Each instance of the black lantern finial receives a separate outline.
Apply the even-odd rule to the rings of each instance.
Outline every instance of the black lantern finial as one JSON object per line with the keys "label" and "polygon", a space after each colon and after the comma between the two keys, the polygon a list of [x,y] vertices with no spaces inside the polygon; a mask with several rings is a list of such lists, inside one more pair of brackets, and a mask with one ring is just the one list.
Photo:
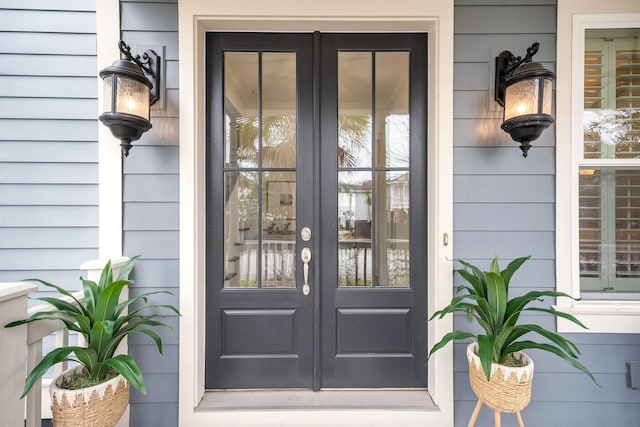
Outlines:
{"label": "black lantern finial", "polygon": [[509,133],[513,140],[521,143],[520,148],[526,158],[532,141],[536,140],[541,134],[543,130],[550,126],[554,121],[551,115],[552,95],[552,86],[555,75],[540,64],[532,61],[532,57],[538,52],[539,43],[534,43],[528,49],[524,58],[516,57],[509,51],[503,51],[496,59],[495,100],[504,107],[503,123],[501,127],[505,132]]}
{"label": "black lantern finial", "polygon": [[99,75],[104,81],[103,113],[99,116],[99,120],[110,129],[113,135],[121,140],[121,145],[124,155],[127,156],[131,147],[131,142],[139,139],[141,135],[152,127],[150,120],[150,106],[159,99],[160,67],[160,57],[152,50],[146,50],[142,56],[138,55],[134,57],[130,51],[130,47],[123,41],[119,41],[119,48],[125,58],[116,61],[111,65],[100,71]]}

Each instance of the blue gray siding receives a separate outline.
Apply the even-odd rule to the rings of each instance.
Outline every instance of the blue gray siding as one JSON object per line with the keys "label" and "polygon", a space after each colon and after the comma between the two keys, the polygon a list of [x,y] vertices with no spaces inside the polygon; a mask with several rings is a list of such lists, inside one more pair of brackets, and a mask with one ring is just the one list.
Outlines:
{"label": "blue gray siding", "polygon": [[[492,59],[504,49],[521,56],[532,42],[540,42],[541,48],[535,59],[551,69],[555,69],[556,2],[551,0],[525,1],[458,0],[455,4],[454,159],[454,256],[487,266],[496,253],[504,260],[531,254],[532,258],[514,278],[515,295],[535,289],[555,289],[555,141],[553,128],[545,131],[524,160],[516,144],[499,128],[501,112],[491,100],[493,79],[490,71]],[[621,335],[575,334],[569,336],[582,350],[584,363],[593,371],[603,388],[598,388],[587,377],[553,356],[537,351],[529,351],[535,362],[532,402],[522,413],[526,425],[555,426],[637,426],[640,412],[640,392],[626,388],[625,361],[637,359],[640,352],[640,335]],[[455,426],[466,426],[475,404],[475,397],[468,384],[468,368],[464,344],[455,344]],[[531,316],[523,319],[554,329],[555,321],[547,316]],[[477,425],[493,425],[492,412],[484,407]],[[504,414],[503,426],[516,426],[515,416]],[[455,328],[468,328],[465,317],[455,317]]]}
{"label": "blue gray siding", "polygon": [[70,288],[78,288],[79,264],[98,256],[98,207],[96,41],[95,2],[86,0],[2,0],[0,7],[0,282],[14,281],[29,277],[40,277]]}
{"label": "blue gray siding", "polygon": [[[131,295],[160,290],[171,291],[174,295],[154,295],[154,302],[178,306],[179,261],[179,241],[178,140],[179,136],[178,115],[178,10],[176,1],[151,1],[139,2],[121,1],[121,27],[122,39],[132,46],[132,52],[151,47],[163,56],[166,68],[166,90],[162,94],[164,100],[152,107],[152,129],[143,135],[124,162],[123,203],[124,255],[142,254],[133,272],[134,284],[131,288]],[[132,426],[152,425],[163,426],[176,426],[178,422],[178,318],[174,316],[164,320],[175,328],[175,333],[162,329],[164,355],[159,355],[154,343],[145,336],[130,337],[129,353],[139,361],[147,387],[147,396],[132,390],[130,422]]]}

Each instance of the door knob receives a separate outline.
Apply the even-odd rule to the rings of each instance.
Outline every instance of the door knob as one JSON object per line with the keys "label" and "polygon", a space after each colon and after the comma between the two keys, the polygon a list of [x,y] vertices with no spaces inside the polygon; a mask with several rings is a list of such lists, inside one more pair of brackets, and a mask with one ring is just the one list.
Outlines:
{"label": "door knob", "polygon": [[308,247],[304,247],[301,252],[300,256],[303,263],[303,276],[304,280],[303,289],[303,295],[309,295],[310,291],[310,287],[308,283],[309,263],[312,257],[311,251]]}

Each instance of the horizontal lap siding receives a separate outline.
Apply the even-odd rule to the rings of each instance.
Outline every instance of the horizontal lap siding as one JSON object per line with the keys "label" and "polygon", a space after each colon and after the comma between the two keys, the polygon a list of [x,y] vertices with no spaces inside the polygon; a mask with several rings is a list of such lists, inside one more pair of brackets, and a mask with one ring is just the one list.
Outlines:
{"label": "horizontal lap siding", "polygon": [[95,1],[79,0],[5,0],[0,3],[0,134],[0,281],[4,282],[33,277],[42,278],[70,289],[79,289],[79,264],[98,256],[98,195],[96,26]]}
{"label": "horizontal lap siding", "polygon": [[[492,60],[503,50],[510,50],[516,55],[522,55],[533,42],[540,42],[540,50],[534,59],[555,71],[556,1],[487,0],[479,1],[457,0],[455,4],[454,101],[454,257],[471,261],[486,269],[495,254],[506,260],[530,254],[533,259],[523,266],[514,279],[512,294],[518,296],[532,290],[555,290],[555,141],[553,127],[545,131],[539,140],[535,141],[527,159],[523,158],[517,144],[500,129],[502,112],[491,98],[493,89]],[[583,354],[581,359],[593,372],[604,388],[597,388],[587,377],[556,357],[540,351],[529,351],[535,362],[532,402],[522,413],[525,425],[599,427],[604,425],[617,426],[637,425],[640,411],[640,392],[626,388],[625,361],[637,359],[640,352],[640,337],[636,335],[570,334],[569,338],[578,345]],[[466,426],[475,405],[475,397],[469,386],[465,343],[454,345],[455,426]],[[555,320],[547,316],[523,315],[522,320],[555,330]],[[484,407],[477,425],[493,425],[493,413]],[[465,316],[455,316],[454,322],[456,329],[478,330],[469,326]],[[513,415],[503,414],[503,425],[509,427],[517,425]],[[462,283],[456,276],[455,285]],[[553,301],[542,303],[548,307]]]}
{"label": "horizontal lap siding", "polygon": [[[161,95],[164,99],[152,108],[152,129],[142,136],[124,162],[123,202],[124,254],[128,256],[142,254],[132,274],[134,282],[130,291],[133,296],[146,292],[167,291],[173,294],[157,294],[152,297],[155,303],[179,306],[179,213],[178,98],[178,19],[177,2],[159,1],[121,1],[121,37],[132,47],[132,51],[150,47],[163,50],[166,90]],[[129,343],[129,353],[138,360],[147,386],[147,396],[132,390],[130,422],[132,426],[143,425],[176,426],[178,422],[178,317],[168,316],[163,320],[173,327],[175,333],[163,328],[158,331],[163,339],[163,355],[159,354],[152,340],[145,336],[132,337]]]}

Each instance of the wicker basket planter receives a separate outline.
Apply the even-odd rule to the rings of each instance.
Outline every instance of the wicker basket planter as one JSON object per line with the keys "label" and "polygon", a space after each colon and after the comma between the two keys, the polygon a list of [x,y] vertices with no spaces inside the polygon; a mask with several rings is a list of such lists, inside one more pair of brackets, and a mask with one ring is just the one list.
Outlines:
{"label": "wicker basket planter", "polygon": [[477,352],[477,343],[472,343],[467,348],[467,358],[469,362],[469,375],[471,387],[479,400],[497,412],[517,413],[526,407],[530,403],[532,381],[534,366],[533,362],[525,353],[519,352],[514,355],[527,364],[523,367],[507,367],[496,363],[492,364],[490,380],[488,381],[481,365]]}
{"label": "wicker basket planter", "polygon": [[58,388],[62,377],[70,375],[75,369],[83,369],[82,365],[64,372],[51,383],[50,391],[52,406],[53,423],[55,427],[113,427],[119,421],[126,409],[129,400],[130,384],[120,375],[95,386],[76,390],[69,390]]}

